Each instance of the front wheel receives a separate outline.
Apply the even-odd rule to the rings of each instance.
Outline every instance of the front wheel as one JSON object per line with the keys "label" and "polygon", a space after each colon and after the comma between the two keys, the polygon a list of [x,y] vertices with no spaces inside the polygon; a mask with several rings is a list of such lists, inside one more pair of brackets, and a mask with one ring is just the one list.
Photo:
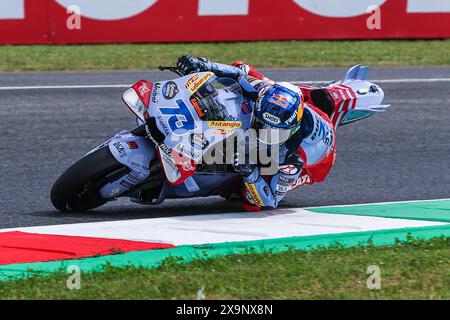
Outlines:
{"label": "front wheel", "polygon": [[105,184],[113,178],[116,179],[120,176],[126,174],[129,169],[117,161],[111,153],[108,146],[106,146],[87,155],[67,169],[56,181],[53,186],[51,192],[51,201],[55,208],[62,212],[79,211],[84,211],[98,207],[106,203],[108,200],[101,197],[99,191]]}

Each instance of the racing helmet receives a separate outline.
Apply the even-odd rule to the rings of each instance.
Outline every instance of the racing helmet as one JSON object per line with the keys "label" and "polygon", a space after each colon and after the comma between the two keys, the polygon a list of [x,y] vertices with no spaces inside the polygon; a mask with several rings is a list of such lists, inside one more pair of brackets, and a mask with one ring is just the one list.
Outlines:
{"label": "racing helmet", "polygon": [[303,97],[299,88],[289,83],[283,82],[274,85],[261,93],[256,103],[255,112],[255,116],[253,121],[252,128],[256,130],[258,140],[265,144],[270,145],[281,144],[288,140],[300,127],[302,117],[304,108],[303,103]]}

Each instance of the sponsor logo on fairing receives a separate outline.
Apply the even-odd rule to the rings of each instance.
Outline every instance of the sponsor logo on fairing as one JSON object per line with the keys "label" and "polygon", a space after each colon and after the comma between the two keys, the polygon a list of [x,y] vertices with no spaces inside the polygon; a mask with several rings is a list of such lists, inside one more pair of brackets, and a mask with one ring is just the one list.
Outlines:
{"label": "sponsor logo on fairing", "polygon": [[160,153],[161,157],[161,162],[164,168],[164,172],[169,182],[173,183],[177,181],[181,176],[181,174],[176,165],[173,159],[170,155],[168,155],[163,152],[164,153]]}
{"label": "sponsor logo on fairing", "polygon": [[171,155],[171,149],[164,143],[158,143],[153,137],[148,127],[149,126],[145,126],[146,133],[148,137],[154,144],[158,146],[160,151],[161,151],[165,154],[169,156]]}
{"label": "sponsor logo on fairing", "polygon": [[242,122],[238,121],[208,121],[208,126],[212,128],[228,128],[232,129],[237,128],[241,128],[242,124]]}
{"label": "sponsor logo on fairing", "polygon": [[174,152],[172,155],[172,157],[175,162],[177,166],[181,167],[182,170],[187,171],[191,171],[195,170],[195,163],[189,158],[183,155],[181,155],[178,153]]}
{"label": "sponsor logo on fairing", "polygon": [[203,133],[194,133],[190,135],[191,146],[197,147],[201,149],[205,149],[209,144],[209,141],[208,141]]}
{"label": "sponsor logo on fairing", "polygon": [[138,91],[141,97],[144,97],[146,93],[147,93],[151,90],[150,89],[147,84],[146,82],[142,82],[141,86],[138,89]]}
{"label": "sponsor logo on fairing", "polygon": [[168,81],[163,87],[162,89],[162,93],[165,99],[166,98],[168,100],[172,99],[177,95],[179,91],[178,87],[176,83],[172,81]]}
{"label": "sponsor logo on fairing", "polygon": [[127,142],[128,147],[131,149],[138,149],[139,147],[137,143],[138,142],[132,141],[128,141],[130,142]]}
{"label": "sponsor logo on fairing", "polygon": [[150,168],[142,164],[135,162],[131,161],[130,164],[135,167],[143,170],[148,171],[149,169]]}
{"label": "sponsor logo on fairing", "polygon": [[186,85],[185,83],[185,88],[188,89],[191,94],[195,93],[204,83],[214,75],[212,72],[208,72],[201,77],[200,78],[199,74],[195,74],[194,76],[187,80]]}
{"label": "sponsor logo on fairing", "polygon": [[159,102],[158,95],[158,91],[161,85],[159,83],[159,86],[155,85],[151,94],[151,99],[152,103],[156,104],[157,103]]}
{"label": "sponsor logo on fairing", "polygon": [[170,130],[169,129],[164,121],[161,116],[158,116],[157,118],[159,123],[164,131],[164,132],[167,137],[170,133]]}
{"label": "sponsor logo on fairing", "polygon": [[[160,149],[164,153],[169,156],[171,156],[171,150],[166,144],[162,143],[158,145]],[[154,143],[156,143],[157,144],[155,140]]]}
{"label": "sponsor logo on fairing", "polygon": [[204,117],[205,115],[205,113],[199,105],[197,99],[195,98],[191,98],[190,101],[197,113],[200,118]]}
{"label": "sponsor logo on fairing", "polygon": [[194,83],[199,79],[199,74],[195,74],[195,75],[188,79],[185,84],[185,89],[187,89]]}
{"label": "sponsor logo on fairing", "polygon": [[214,132],[215,135],[228,135],[234,133],[235,130],[233,129],[215,129]]}
{"label": "sponsor logo on fairing", "polygon": [[191,148],[186,147],[184,144],[180,143],[175,148],[176,151],[192,159],[196,159],[200,157],[200,154],[197,153]]}
{"label": "sponsor logo on fairing", "polygon": [[120,142],[117,142],[113,143],[113,145],[117,150],[120,156],[120,157],[124,157],[126,156],[126,152],[124,147],[123,146]]}

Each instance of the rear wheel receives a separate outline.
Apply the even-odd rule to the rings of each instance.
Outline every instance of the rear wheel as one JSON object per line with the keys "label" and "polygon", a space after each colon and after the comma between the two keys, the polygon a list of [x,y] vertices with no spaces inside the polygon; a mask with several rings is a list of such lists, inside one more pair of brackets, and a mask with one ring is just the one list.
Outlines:
{"label": "rear wheel", "polygon": [[71,166],[57,179],[52,188],[51,193],[51,201],[55,208],[62,212],[79,211],[84,211],[98,207],[106,203],[108,200],[101,197],[99,191],[107,182],[115,180],[129,172],[129,169],[116,160],[110,151],[108,146],[106,146],[86,156]]}

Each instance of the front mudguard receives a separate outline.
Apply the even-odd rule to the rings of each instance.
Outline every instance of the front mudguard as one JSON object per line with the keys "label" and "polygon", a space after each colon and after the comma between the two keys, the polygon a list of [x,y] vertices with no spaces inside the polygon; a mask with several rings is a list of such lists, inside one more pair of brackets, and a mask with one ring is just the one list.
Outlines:
{"label": "front mudguard", "polygon": [[143,137],[136,136],[128,131],[122,131],[106,142],[103,145],[107,144],[110,151],[117,161],[130,169],[130,172],[122,177],[120,177],[115,181],[109,183],[102,187],[100,191],[101,196],[106,199],[113,199],[130,190],[131,188],[147,179],[150,173],[150,162],[155,158],[156,154],[155,147],[151,141]]}

